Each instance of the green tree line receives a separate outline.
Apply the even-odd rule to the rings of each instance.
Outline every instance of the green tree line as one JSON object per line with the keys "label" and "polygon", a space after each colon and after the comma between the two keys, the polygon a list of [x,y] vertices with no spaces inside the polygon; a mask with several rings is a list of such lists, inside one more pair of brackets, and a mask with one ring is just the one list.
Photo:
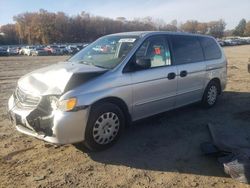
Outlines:
{"label": "green tree line", "polygon": [[[2,25],[0,29],[0,44],[43,44],[73,42],[81,43],[79,42],[90,42],[104,35],[118,32],[137,31],[145,31],[143,30],[152,31],[158,30],[165,31],[180,31],[205,34],[211,35],[217,38],[222,38],[225,34],[225,29],[226,23],[222,20],[213,21],[204,23],[193,20],[178,24],[176,20],[172,20],[169,24],[162,20],[156,20],[149,17],[133,19],[129,21],[122,17],[118,17],[117,19],[112,19],[104,17],[90,15],[89,13],[83,12],[74,16],[69,16],[63,12],[59,12],[55,13],[44,10],[41,10],[37,12],[28,12],[13,16],[14,24],[10,24]],[[240,22],[233,32],[233,34],[241,36],[250,36],[250,23],[245,20]]]}

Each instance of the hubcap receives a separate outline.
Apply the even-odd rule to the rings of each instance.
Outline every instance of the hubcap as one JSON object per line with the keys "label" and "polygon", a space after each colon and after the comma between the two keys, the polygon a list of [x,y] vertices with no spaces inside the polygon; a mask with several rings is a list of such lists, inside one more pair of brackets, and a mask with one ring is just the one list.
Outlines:
{"label": "hubcap", "polygon": [[213,105],[215,103],[217,96],[217,90],[216,86],[213,85],[209,88],[208,92],[207,101],[209,105]]}
{"label": "hubcap", "polygon": [[102,114],[96,121],[93,128],[93,137],[96,143],[101,144],[107,144],[114,140],[119,130],[120,124],[118,116],[114,113],[112,112],[109,112]]}

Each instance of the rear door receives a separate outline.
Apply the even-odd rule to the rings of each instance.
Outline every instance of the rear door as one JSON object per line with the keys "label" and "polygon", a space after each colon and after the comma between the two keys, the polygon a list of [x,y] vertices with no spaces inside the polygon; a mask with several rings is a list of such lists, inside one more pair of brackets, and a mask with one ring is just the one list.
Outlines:
{"label": "rear door", "polygon": [[148,39],[147,38],[135,54],[135,59],[150,59],[151,63],[151,67],[146,69],[141,70],[137,70],[131,73],[132,84],[133,92],[133,120],[139,119],[168,110],[174,108],[175,102],[175,97],[177,90],[177,82],[176,77],[177,71],[176,67],[172,65],[169,46],[165,36],[155,36]]}
{"label": "rear door", "polygon": [[206,71],[206,66],[204,60],[203,52],[198,37],[194,36],[176,35],[172,35],[171,38],[171,42],[173,54],[174,63],[177,69],[177,90],[176,107],[182,106],[191,103],[201,100],[202,98],[204,86]]}

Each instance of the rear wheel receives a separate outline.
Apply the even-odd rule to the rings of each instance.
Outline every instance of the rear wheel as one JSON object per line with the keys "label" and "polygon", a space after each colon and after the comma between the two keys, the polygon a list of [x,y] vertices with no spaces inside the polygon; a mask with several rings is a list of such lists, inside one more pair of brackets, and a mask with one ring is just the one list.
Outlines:
{"label": "rear wheel", "polygon": [[215,105],[216,104],[219,92],[219,86],[217,82],[213,81],[211,81],[207,86],[204,93],[202,101],[203,106],[209,108]]}
{"label": "rear wheel", "polygon": [[125,121],[124,115],[122,111],[117,105],[110,103],[101,103],[103,104],[94,105],[91,110],[89,118],[85,132],[85,139],[84,143],[85,145],[88,149],[97,151],[99,150],[103,150],[111,146],[117,141],[120,136],[122,132],[124,127]]}

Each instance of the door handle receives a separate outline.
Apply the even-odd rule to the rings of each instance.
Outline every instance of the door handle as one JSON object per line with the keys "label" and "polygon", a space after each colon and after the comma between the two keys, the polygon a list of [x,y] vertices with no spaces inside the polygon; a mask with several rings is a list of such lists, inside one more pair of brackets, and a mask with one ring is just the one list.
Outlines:
{"label": "door handle", "polygon": [[188,73],[186,72],[188,71],[183,70],[185,71],[181,71],[180,73],[180,77],[186,77]]}
{"label": "door handle", "polygon": [[172,72],[168,74],[167,78],[170,80],[174,79],[176,76],[177,75],[173,72]]}

